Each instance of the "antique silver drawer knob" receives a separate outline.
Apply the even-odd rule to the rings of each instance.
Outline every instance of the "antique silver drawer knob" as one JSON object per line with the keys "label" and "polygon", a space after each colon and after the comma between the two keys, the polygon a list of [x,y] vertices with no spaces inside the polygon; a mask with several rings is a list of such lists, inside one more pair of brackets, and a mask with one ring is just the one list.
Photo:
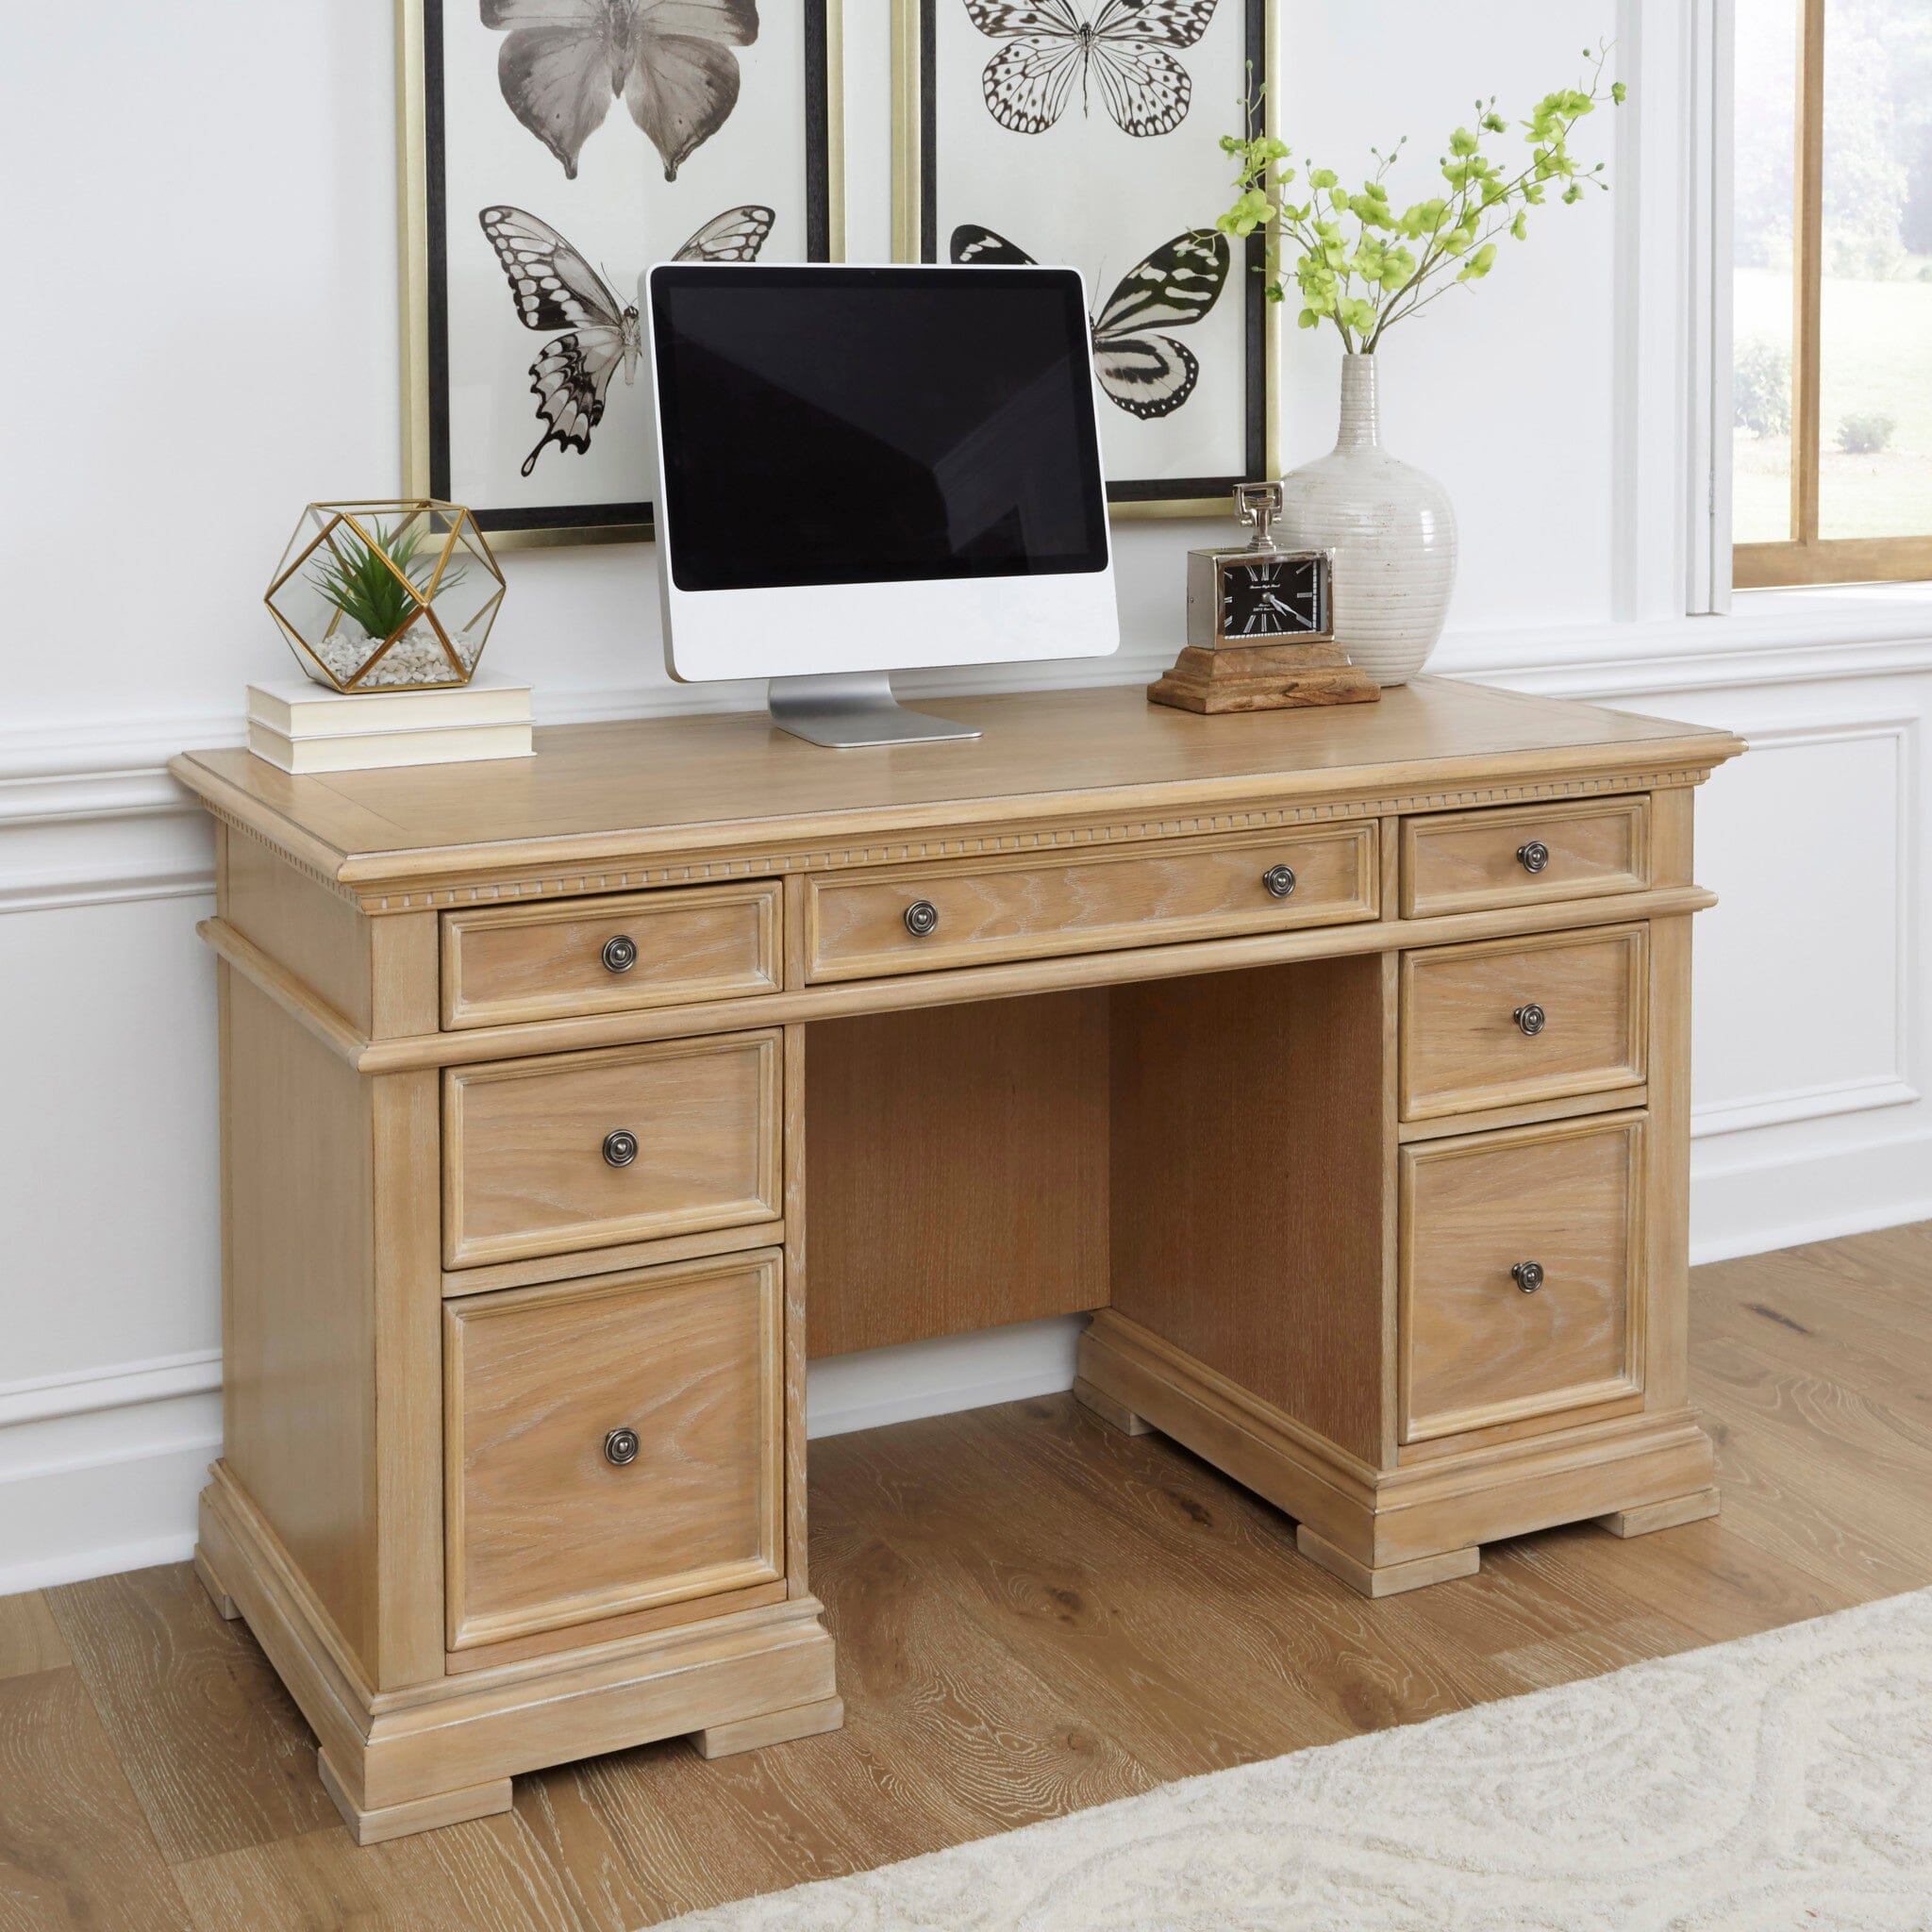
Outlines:
{"label": "antique silver drawer knob", "polygon": [[1545,1275],[1544,1270],[1539,1262],[1532,1260],[1524,1260],[1512,1265],[1510,1273],[1518,1287],[1524,1294],[1532,1294],[1538,1291],[1544,1283]]}
{"label": "antique silver drawer knob", "polygon": [[1531,841],[1518,847],[1516,857],[1525,871],[1533,874],[1542,873],[1549,863],[1550,854],[1546,844],[1539,841]]}
{"label": "antique silver drawer knob", "polygon": [[928,900],[921,899],[908,907],[904,915],[906,928],[911,936],[922,939],[929,936],[937,929],[940,920],[938,908]]}
{"label": "antique silver drawer knob", "polygon": [[611,974],[620,974],[629,971],[638,959],[638,948],[634,939],[627,935],[616,935],[608,940],[602,949],[602,962]]}
{"label": "antique silver drawer knob", "polygon": [[626,1426],[609,1430],[604,1440],[603,1452],[607,1460],[614,1466],[625,1466],[635,1461],[640,1452],[640,1439],[635,1431]]}
{"label": "antique silver drawer knob", "polygon": [[638,1156],[639,1145],[636,1136],[627,1130],[613,1130],[605,1137],[602,1145],[603,1158],[612,1168],[623,1168],[632,1163]]}
{"label": "antique silver drawer knob", "polygon": [[1285,864],[1277,864],[1265,872],[1262,876],[1262,882],[1269,892],[1277,899],[1286,899],[1295,891],[1296,879],[1294,872]]}
{"label": "antique silver drawer knob", "polygon": [[1513,1020],[1523,1034],[1528,1037],[1535,1037],[1543,1031],[1548,1020],[1545,1011],[1539,1004],[1531,1003],[1515,1008],[1512,1015]]}

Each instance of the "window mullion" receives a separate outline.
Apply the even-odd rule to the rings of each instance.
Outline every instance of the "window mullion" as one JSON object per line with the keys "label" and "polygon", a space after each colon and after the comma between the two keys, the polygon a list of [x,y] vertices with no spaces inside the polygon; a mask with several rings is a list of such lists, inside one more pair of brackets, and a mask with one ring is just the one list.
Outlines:
{"label": "window mullion", "polygon": [[1801,0],[1799,26],[1793,278],[1792,535],[1803,545],[1815,544],[1820,532],[1820,494],[1823,240],[1825,14],[1826,0]]}

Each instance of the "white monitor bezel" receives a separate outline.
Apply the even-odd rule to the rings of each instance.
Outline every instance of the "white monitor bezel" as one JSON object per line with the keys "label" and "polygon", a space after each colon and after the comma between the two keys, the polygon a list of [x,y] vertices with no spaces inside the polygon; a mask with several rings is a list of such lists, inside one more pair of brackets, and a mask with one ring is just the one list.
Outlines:
{"label": "white monitor bezel", "polygon": [[[654,309],[654,281],[660,269],[724,275],[742,273],[744,263],[654,263],[639,279],[650,386],[657,488],[654,510],[665,664],[675,681],[696,682],[1102,657],[1121,647],[1110,514],[1102,516],[1106,561],[1100,570],[1060,574],[700,591],[679,590],[671,564],[675,540],[667,496]],[[1083,314],[1089,313],[1085,282],[1076,269],[1042,265],[1025,268],[948,267],[947,274],[1024,273],[1073,278]],[[747,541],[755,541],[759,520],[783,514],[783,506],[747,500]],[[931,273],[933,264],[827,263],[827,270],[895,269]],[[1096,449],[1101,445],[1097,384],[1089,383]]]}

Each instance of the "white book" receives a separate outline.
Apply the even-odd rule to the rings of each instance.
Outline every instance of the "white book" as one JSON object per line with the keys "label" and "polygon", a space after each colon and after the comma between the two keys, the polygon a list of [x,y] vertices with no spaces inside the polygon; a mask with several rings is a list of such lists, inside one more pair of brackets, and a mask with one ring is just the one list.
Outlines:
{"label": "white book", "polygon": [[532,716],[532,688],[528,682],[480,672],[467,686],[441,691],[341,693],[305,678],[247,687],[247,719],[289,739],[301,740],[466,725],[528,724]]}
{"label": "white book", "polygon": [[532,757],[532,727],[527,722],[349,733],[296,739],[254,720],[247,726],[248,750],[285,772],[300,775],[416,765]]}

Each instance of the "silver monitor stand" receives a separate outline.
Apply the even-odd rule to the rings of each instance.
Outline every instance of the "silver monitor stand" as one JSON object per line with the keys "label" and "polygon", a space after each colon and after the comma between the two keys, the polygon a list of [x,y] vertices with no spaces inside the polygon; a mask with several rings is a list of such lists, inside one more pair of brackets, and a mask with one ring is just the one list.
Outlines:
{"label": "silver monitor stand", "polygon": [[981,730],[901,707],[893,696],[889,675],[882,672],[782,676],[769,680],[768,706],[773,721],[783,730],[824,747],[842,748],[979,739]]}

